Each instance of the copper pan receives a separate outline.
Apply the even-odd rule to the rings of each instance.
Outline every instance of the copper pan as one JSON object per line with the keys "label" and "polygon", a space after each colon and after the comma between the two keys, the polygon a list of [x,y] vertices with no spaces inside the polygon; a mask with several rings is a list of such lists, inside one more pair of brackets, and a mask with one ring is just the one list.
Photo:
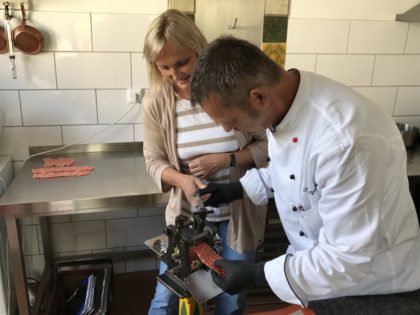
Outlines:
{"label": "copper pan", "polygon": [[23,53],[30,54],[36,54],[42,51],[44,43],[43,37],[40,31],[33,27],[26,24],[26,18],[25,5],[22,1],[20,4],[22,13],[22,24],[17,27],[13,30],[13,36],[15,47],[22,51]]}
{"label": "copper pan", "polygon": [[1,54],[7,52],[8,50],[7,40],[7,36],[4,28],[2,27],[0,27],[0,52]]}

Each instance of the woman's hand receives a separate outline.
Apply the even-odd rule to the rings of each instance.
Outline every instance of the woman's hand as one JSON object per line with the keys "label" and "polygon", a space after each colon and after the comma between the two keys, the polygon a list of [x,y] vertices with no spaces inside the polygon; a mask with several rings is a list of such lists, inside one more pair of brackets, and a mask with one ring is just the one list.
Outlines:
{"label": "woman's hand", "polygon": [[229,153],[216,153],[214,154],[208,154],[199,156],[191,160],[188,164],[191,174],[197,177],[201,178],[205,178],[211,175],[224,168],[229,167],[230,162],[230,158]]}
{"label": "woman's hand", "polygon": [[200,206],[195,196],[199,190],[199,189],[203,189],[206,188],[207,184],[200,179],[194,176],[188,175],[184,175],[181,180],[180,183],[180,187],[189,203],[194,207],[198,207]]}

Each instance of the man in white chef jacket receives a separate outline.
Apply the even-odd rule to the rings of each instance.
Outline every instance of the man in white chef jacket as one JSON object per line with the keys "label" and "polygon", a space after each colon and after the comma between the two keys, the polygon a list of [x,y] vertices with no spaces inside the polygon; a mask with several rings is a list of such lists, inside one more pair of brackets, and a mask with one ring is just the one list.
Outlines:
{"label": "man in white chef jacket", "polygon": [[[351,314],[368,314],[374,304],[386,305],[390,298],[411,298],[410,294],[420,295],[420,257],[420,232],[415,207],[410,195],[406,167],[406,151],[400,134],[394,121],[379,107],[350,88],[320,75],[294,69],[286,71],[279,67],[254,45],[232,37],[221,37],[207,47],[198,60],[191,83],[191,97],[194,104],[199,103],[215,122],[222,125],[225,130],[256,131],[267,128],[270,163],[267,168],[250,170],[235,184],[210,184],[200,191],[206,206],[229,202],[247,195],[255,204],[266,204],[269,198],[274,196],[281,221],[290,243],[287,253],[267,262],[256,264],[225,260],[215,263],[225,269],[225,277],[212,276],[223,290],[233,294],[248,287],[267,283],[280,299],[287,302],[307,306],[309,301],[325,300],[321,303],[310,302],[310,306],[321,314],[330,314],[325,303],[349,309],[357,304],[357,311]],[[350,304],[340,304],[338,297],[350,297]],[[361,294],[372,299],[357,299]],[[348,314],[342,309],[339,314]],[[402,310],[395,314],[405,314]]]}

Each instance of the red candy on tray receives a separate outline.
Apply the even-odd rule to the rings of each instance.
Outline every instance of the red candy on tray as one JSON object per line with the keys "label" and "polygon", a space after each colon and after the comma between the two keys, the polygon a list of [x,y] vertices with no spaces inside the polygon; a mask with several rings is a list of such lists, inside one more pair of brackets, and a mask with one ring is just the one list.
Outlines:
{"label": "red candy on tray", "polygon": [[55,178],[62,177],[85,176],[89,175],[95,168],[92,166],[78,166],[74,165],[76,159],[72,158],[45,158],[43,167],[37,168],[32,169],[32,179],[38,179]]}
{"label": "red candy on tray", "polygon": [[224,271],[223,269],[219,267],[214,265],[214,262],[221,259],[221,256],[217,254],[214,250],[212,250],[208,244],[204,243],[201,243],[196,246],[190,248],[190,255],[194,257],[195,255],[201,261],[208,267],[212,270],[216,272],[220,277],[224,277]]}

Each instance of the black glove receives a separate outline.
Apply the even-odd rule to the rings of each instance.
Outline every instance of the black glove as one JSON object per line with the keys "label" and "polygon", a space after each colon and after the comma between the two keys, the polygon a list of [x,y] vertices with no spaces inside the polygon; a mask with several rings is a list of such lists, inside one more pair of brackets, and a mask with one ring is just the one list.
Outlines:
{"label": "black glove", "polygon": [[233,201],[239,199],[243,198],[243,191],[242,186],[239,181],[237,182],[223,184],[209,183],[206,188],[199,190],[200,196],[211,193],[211,196],[204,202],[204,206],[211,206],[218,207],[220,203],[228,203]]}
{"label": "black glove", "polygon": [[239,260],[232,260],[220,259],[213,264],[224,269],[224,276],[220,277],[216,272],[212,271],[211,274],[214,282],[224,291],[232,295],[240,292],[252,286],[261,287],[268,285],[264,272],[264,268],[265,262],[257,263],[258,264]]}

